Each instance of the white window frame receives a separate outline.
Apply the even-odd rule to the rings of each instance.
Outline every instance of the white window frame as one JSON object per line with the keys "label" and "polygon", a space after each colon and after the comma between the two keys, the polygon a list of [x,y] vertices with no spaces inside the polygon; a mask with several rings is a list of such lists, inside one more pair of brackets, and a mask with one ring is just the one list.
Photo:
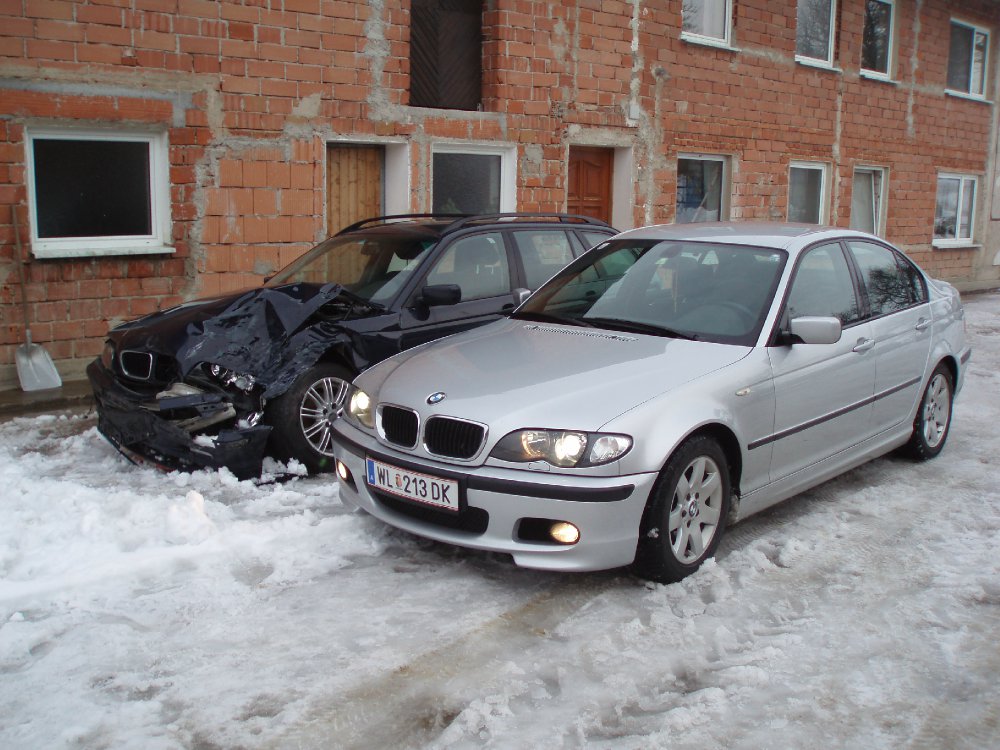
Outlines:
{"label": "white window frame", "polygon": [[[797,51],[797,41],[795,58],[796,62],[809,66],[825,68],[835,70],[834,60],[835,58],[836,24],[836,18],[837,0],[829,0],[830,4],[830,33],[827,42],[827,59],[817,58],[801,54]],[[796,3],[796,29],[797,31],[799,21],[798,16],[798,9]]]}
{"label": "white window frame", "polygon": [[980,191],[979,186],[980,181],[977,175],[960,173],[938,172],[935,188],[935,215],[937,202],[937,188],[941,178],[959,180],[959,190],[957,196],[957,217],[960,221],[960,213],[967,181],[972,183],[974,192],[969,219],[968,230],[968,237],[958,237],[956,228],[956,238],[938,238],[933,236],[934,230],[932,222],[932,246],[936,248],[950,248],[969,247],[975,245],[977,206]]}
{"label": "white window frame", "polygon": [[821,172],[819,218],[818,225],[826,225],[829,221],[829,188],[828,184],[829,178],[829,165],[823,162],[801,161],[793,161],[789,163],[788,178],[788,191],[786,209],[786,221],[791,221],[790,214],[792,198],[791,183],[791,173],[793,169],[815,170]]}
{"label": "white window frame", "polygon": [[[863,61],[860,69],[860,75],[867,78],[886,81],[891,81],[894,67],[895,57],[897,16],[896,11],[895,0],[876,0],[885,5],[889,6],[890,12],[889,34],[887,54],[887,70],[884,72],[863,67]],[[867,17],[867,2],[865,2],[865,20]],[[862,35],[864,30],[864,26],[862,26]]]}
{"label": "white window frame", "polygon": [[[677,158],[677,173],[679,178],[679,160],[706,161],[719,162],[722,166],[722,184],[720,188],[720,198],[719,221],[728,221],[730,217],[731,195],[731,176],[730,157],[723,154],[678,153]],[[676,188],[675,190],[674,204],[676,212]],[[677,223],[675,213],[674,223]]]}
{"label": "white window frame", "polygon": [[887,189],[888,177],[888,170],[884,167],[865,165],[858,165],[854,170],[852,177],[852,214],[850,218],[853,222],[853,194],[856,179],[859,173],[872,175],[874,188],[874,175],[879,175],[880,179],[877,194],[873,189],[873,203],[874,229],[872,233],[883,238],[885,233]]}
{"label": "white window frame", "polygon": [[495,155],[501,157],[500,180],[500,212],[511,212],[516,211],[516,184],[517,146],[462,142],[464,143],[439,142],[432,144],[428,180],[430,188],[430,205],[433,205],[433,187],[434,183],[433,168],[433,155],[439,153],[478,155]]}
{"label": "white window frame", "polygon": [[[681,33],[681,39],[693,43],[730,49],[732,48],[733,4],[733,0],[723,0],[725,7],[724,11],[726,20],[723,38],[718,37],[706,34],[684,30],[683,25],[683,7],[682,10]],[[705,0],[699,0],[704,4]]]}
{"label": "white window frame", "polygon": [[969,58],[970,84],[971,89],[972,69],[974,62],[975,34],[982,34],[986,37],[985,52],[982,70],[982,93],[952,89],[947,87],[947,81],[945,92],[949,95],[983,101],[987,101],[989,65],[991,38],[991,33],[989,29],[958,18],[951,18],[949,24],[949,45],[948,60],[949,66],[951,53],[950,42],[951,25],[956,25],[968,28],[973,31],[973,47]]}
{"label": "white window frame", "polygon": [[[116,255],[173,254],[176,250],[170,245],[171,227],[168,137],[166,132],[116,127],[100,128],[86,128],[43,126],[30,126],[25,130],[26,165],[32,252],[36,258],[66,258]],[[80,140],[148,143],[149,149],[150,235],[53,238],[38,238],[38,204],[35,181],[34,144],[35,140]]]}

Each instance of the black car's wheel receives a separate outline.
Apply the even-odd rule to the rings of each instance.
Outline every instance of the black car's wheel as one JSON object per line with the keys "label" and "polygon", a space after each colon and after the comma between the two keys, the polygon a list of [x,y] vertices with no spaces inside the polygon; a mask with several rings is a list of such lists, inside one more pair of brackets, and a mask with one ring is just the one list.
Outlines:
{"label": "black car's wheel", "polygon": [[678,581],[694,572],[705,560],[713,555],[721,539],[730,504],[731,484],[726,457],[718,443],[707,436],[695,436],[682,444],[673,454],[660,474],[644,514],[634,569],[639,575],[663,583]]}
{"label": "black car's wheel", "polygon": [[945,365],[939,364],[932,374],[924,393],[913,424],[913,432],[906,447],[908,454],[919,460],[927,460],[935,457],[941,452],[948,437],[951,419],[953,398],[953,384],[951,372]]}
{"label": "black car's wheel", "polygon": [[272,401],[267,407],[267,418],[272,427],[271,450],[278,458],[299,460],[313,473],[333,470],[332,425],[342,412],[352,375],[345,367],[330,363],[320,363],[303,374],[286,393]]}

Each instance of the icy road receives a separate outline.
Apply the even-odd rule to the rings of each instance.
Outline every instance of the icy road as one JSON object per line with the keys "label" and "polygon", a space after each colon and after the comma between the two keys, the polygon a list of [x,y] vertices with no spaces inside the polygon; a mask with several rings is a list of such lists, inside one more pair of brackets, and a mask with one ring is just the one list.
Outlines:
{"label": "icy road", "polygon": [[1000,293],[966,300],[973,359],[945,452],[936,460],[920,465],[894,456],[881,459],[729,530],[716,559],[681,584],[652,586],[626,574],[558,575],[517,569],[502,558],[427,543],[342,508],[332,477],[256,486],[223,472],[167,475],[129,465],[97,434],[91,413],[23,419],[0,424],[0,748],[624,748],[1000,748]]}

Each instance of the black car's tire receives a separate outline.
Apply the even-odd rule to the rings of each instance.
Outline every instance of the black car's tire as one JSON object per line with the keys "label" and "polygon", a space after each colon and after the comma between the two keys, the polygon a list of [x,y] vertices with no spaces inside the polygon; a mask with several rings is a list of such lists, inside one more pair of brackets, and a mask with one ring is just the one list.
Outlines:
{"label": "black car's tire", "polygon": [[297,459],[307,467],[310,473],[332,471],[334,467],[331,433],[332,424],[341,415],[349,384],[354,377],[345,367],[331,363],[320,363],[301,375],[289,390],[269,403],[266,410],[266,420],[272,427],[270,442],[271,453],[281,459]]}
{"label": "black car's tire", "polygon": [[950,429],[954,392],[953,378],[949,369],[943,364],[939,364],[933,372],[924,391],[913,425],[913,431],[906,447],[907,454],[916,459],[922,461],[936,457],[944,447]]}
{"label": "black car's tire", "polygon": [[721,539],[730,505],[731,483],[726,455],[717,442],[708,436],[695,436],[680,445],[666,463],[655,485],[643,516],[635,561],[633,568],[638,575],[663,583],[678,581],[697,570],[704,561],[713,555]]}

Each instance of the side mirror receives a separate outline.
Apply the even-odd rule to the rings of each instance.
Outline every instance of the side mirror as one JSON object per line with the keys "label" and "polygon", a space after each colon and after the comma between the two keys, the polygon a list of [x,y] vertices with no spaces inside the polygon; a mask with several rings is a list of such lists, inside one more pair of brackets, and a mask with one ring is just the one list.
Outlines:
{"label": "side mirror", "polygon": [[421,301],[429,307],[434,306],[453,305],[458,303],[461,299],[462,294],[460,286],[456,284],[439,284],[437,285],[429,285],[422,288],[420,295]]}
{"label": "side mirror", "polygon": [[515,288],[512,293],[515,307],[521,305],[532,293],[531,289],[521,288]]}
{"label": "side mirror", "polygon": [[807,316],[792,319],[789,326],[789,332],[794,342],[806,344],[833,344],[840,340],[842,333],[842,326],[840,320],[835,317],[817,317]]}

